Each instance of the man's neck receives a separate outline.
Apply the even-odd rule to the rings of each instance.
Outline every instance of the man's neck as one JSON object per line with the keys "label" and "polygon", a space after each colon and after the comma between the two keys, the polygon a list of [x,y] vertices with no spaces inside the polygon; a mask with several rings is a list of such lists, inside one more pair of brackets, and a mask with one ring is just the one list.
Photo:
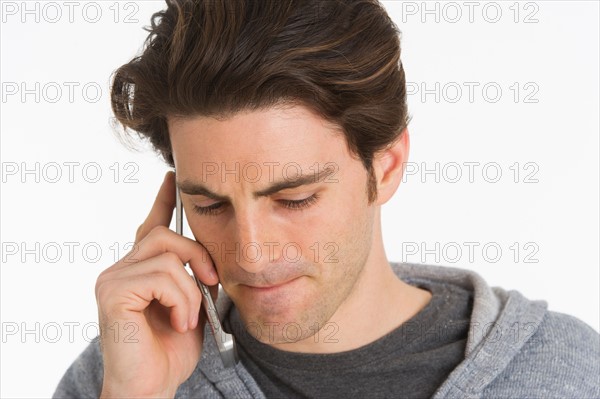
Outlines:
{"label": "man's neck", "polygon": [[361,347],[377,340],[399,327],[418,313],[430,302],[431,295],[429,291],[412,286],[401,280],[393,271],[385,255],[380,234],[376,235],[371,254],[354,289],[329,320],[317,334],[321,334],[320,340],[312,336],[301,341],[272,346],[278,349],[288,351],[310,353],[333,353],[351,350]]}

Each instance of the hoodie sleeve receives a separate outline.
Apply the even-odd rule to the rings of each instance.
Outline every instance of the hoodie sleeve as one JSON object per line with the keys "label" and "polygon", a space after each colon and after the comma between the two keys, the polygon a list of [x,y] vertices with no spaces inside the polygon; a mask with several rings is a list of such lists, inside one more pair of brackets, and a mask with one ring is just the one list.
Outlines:
{"label": "hoodie sleeve", "polygon": [[556,312],[548,311],[539,327],[508,365],[506,369],[484,390],[482,397],[507,398],[591,398],[596,399],[600,398],[600,335],[584,322],[572,316]]}
{"label": "hoodie sleeve", "polygon": [[103,365],[99,342],[99,338],[97,336],[79,356],[67,370],[60,381],[52,398],[98,398],[101,392],[103,377]]}
{"label": "hoodie sleeve", "polygon": [[[210,356],[208,348],[212,345],[206,345],[203,357],[207,358],[209,370],[218,369],[212,377],[216,382],[209,381],[205,373],[200,367],[199,363],[190,378],[180,385],[174,398],[192,398],[221,399],[225,397],[240,398],[255,397],[264,398],[256,384],[244,369],[242,365],[238,364],[237,371],[223,370],[222,364],[218,355]],[[99,339],[97,336],[69,367],[61,379],[54,393],[53,398],[81,399],[88,398],[97,399],[101,393],[103,381],[103,362]]]}

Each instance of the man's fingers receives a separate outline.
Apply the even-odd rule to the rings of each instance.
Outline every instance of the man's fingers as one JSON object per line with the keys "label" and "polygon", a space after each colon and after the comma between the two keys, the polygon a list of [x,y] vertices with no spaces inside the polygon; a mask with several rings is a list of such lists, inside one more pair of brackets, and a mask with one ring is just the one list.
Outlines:
{"label": "man's fingers", "polygon": [[182,264],[189,264],[194,274],[204,283],[208,285],[214,285],[219,282],[217,273],[211,257],[207,250],[200,244],[194,240],[177,234],[167,227],[159,226],[150,231],[139,243],[135,244],[132,250],[120,260],[112,266],[104,271],[103,274],[111,274],[120,273],[122,269],[129,268],[133,265],[163,254],[168,253],[176,254]]}
{"label": "man's fingers", "polygon": [[189,326],[192,328],[196,327],[193,322],[197,317],[200,308],[201,298],[201,294],[195,283],[183,266],[183,265],[177,254],[170,252],[169,251],[141,262],[132,264],[119,270],[118,273],[114,273],[112,278],[116,278],[126,280],[135,278],[139,275],[147,274],[148,275],[154,275],[163,273],[169,275],[186,297],[189,305]]}
{"label": "man's fingers", "polygon": [[138,229],[136,233],[135,244],[139,243],[155,226],[169,226],[173,215],[173,210],[175,206],[175,173],[170,171],[166,174],[151,210],[143,224]]}
{"label": "man's fingers", "polygon": [[183,333],[189,328],[196,328],[202,299],[201,294],[194,281],[190,277],[176,254],[172,253],[164,253],[160,255],[112,273],[102,273],[96,283],[96,295],[98,303],[102,305],[105,314],[109,314],[114,319],[124,320],[131,317],[131,312],[138,314],[146,310],[154,299],[162,305],[171,309],[171,320],[173,328]]}

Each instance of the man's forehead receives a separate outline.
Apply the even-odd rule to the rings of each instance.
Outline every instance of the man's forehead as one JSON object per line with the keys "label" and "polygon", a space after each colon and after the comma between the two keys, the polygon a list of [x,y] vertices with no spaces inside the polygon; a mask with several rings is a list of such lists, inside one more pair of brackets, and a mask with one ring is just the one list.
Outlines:
{"label": "man's forehead", "polygon": [[339,146],[345,144],[345,138],[335,127],[305,107],[290,107],[238,112],[226,119],[217,119],[210,116],[180,117],[170,119],[169,130],[175,158],[186,162],[200,158],[205,162],[244,162],[248,163],[259,160],[264,163],[271,163],[295,162],[309,165],[315,162],[327,162],[323,157],[331,157],[340,151]]}

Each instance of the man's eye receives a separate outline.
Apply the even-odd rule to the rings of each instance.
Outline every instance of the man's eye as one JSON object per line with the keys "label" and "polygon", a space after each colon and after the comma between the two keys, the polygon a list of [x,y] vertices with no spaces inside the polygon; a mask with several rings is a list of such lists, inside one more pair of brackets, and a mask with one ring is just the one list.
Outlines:
{"label": "man's eye", "polygon": [[302,200],[279,200],[279,202],[283,204],[285,208],[296,210],[307,208],[316,202],[318,198],[317,194],[314,194]]}
{"label": "man's eye", "polygon": [[[298,210],[306,208],[310,206],[316,202],[318,198],[317,194],[314,194],[306,198],[299,200],[278,200],[285,208],[293,210]],[[207,206],[203,206],[193,205],[193,209],[197,214],[202,215],[216,215],[222,212],[226,204],[223,202],[218,202]]]}
{"label": "man's eye", "polygon": [[202,215],[215,215],[219,213],[222,209],[224,205],[224,203],[222,202],[218,202],[204,207],[193,205],[193,209],[197,214]]}

